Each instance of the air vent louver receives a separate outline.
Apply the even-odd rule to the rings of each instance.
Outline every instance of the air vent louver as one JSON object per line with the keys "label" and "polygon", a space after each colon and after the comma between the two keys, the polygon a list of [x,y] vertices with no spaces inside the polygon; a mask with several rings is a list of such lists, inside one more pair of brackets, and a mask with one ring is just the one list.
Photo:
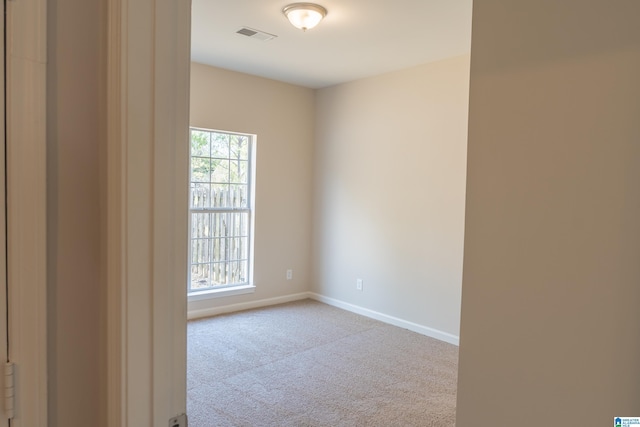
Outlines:
{"label": "air vent louver", "polygon": [[258,30],[246,27],[242,27],[244,28],[239,29],[236,33],[255,39],[263,41],[268,41],[278,37],[275,35]]}
{"label": "air vent louver", "polygon": [[257,34],[257,32],[252,30],[248,28],[243,28],[239,30],[238,29],[237,33],[240,34],[250,37],[251,37]]}

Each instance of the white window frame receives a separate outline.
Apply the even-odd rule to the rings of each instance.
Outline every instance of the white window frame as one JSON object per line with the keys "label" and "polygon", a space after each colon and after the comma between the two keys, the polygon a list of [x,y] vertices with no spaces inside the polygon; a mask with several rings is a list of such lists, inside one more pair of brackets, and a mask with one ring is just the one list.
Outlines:
{"label": "white window frame", "polygon": [[[187,282],[187,293],[189,302],[213,298],[251,293],[256,289],[253,283],[254,232],[255,216],[255,192],[256,146],[257,136],[254,134],[223,130],[197,127],[192,126],[189,131],[196,131],[240,136],[247,137],[249,142],[248,153],[247,206],[240,208],[191,208],[191,193],[189,197],[189,213],[188,217],[189,241],[188,249],[189,263]],[[191,290],[192,256],[192,213],[248,213],[248,227],[247,240],[249,245],[247,263],[247,281],[242,283],[228,284],[197,290]],[[191,136],[189,136],[189,164],[191,165]],[[191,166],[189,168],[189,186],[193,182],[191,175]]]}

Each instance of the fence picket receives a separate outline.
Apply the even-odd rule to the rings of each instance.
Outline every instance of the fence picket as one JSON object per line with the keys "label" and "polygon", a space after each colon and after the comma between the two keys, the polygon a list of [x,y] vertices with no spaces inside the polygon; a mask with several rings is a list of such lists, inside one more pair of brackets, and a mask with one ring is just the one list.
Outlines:
{"label": "fence picket", "polygon": [[[234,212],[192,213],[191,237],[192,256],[191,264],[192,287],[208,287],[231,282],[240,282],[246,280],[246,256],[247,232],[244,214]],[[245,195],[242,187],[238,188],[212,188],[207,184],[192,184],[191,193],[191,207],[198,209],[227,208],[240,208],[244,206]]]}

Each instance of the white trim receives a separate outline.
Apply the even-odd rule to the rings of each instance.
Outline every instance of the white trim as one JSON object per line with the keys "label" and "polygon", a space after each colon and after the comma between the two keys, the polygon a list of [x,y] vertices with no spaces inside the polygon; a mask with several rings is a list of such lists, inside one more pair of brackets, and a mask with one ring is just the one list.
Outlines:
{"label": "white trim", "polygon": [[459,337],[449,333],[391,316],[365,308],[338,300],[314,293],[309,293],[309,297],[315,300],[361,315],[412,331],[433,338],[459,346]]}
{"label": "white trim", "polygon": [[188,302],[198,301],[225,297],[239,295],[247,294],[255,292],[256,287],[253,285],[242,285],[238,286],[232,286],[220,289],[211,289],[207,290],[188,293]]}
{"label": "white trim", "polygon": [[190,320],[214,316],[216,315],[252,309],[270,306],[306,299],[311,298],[311,293],[307,292],[294,294],[278,297],[228,305],[188,311],[188,319]]}
{"label": "white trim", "polygon": [[[255,218],[255,175],[256,165],[255,148],[257,135],[253,134],[196,127],[189,127],[189,148],[192,142],[191,138],[194,131],[204,133],[234,135],[248,138],[248,155],[246,161],[248,165],[247,178],[247,206],[242,208],[235,207],[195,208],[191,206],[193,199],[192,194],[189,194],[188,206],[189,210],[188,225],[189,233],[188,256],[189,261],[187,285],[188,301],[193,301],[198,299],[215,298],[252,292],[245,289],[252,289],[254,266],[254,240]],[[192,280],[193,256],[192,251],[193,247],[192,224],[193,214],[213,214],[216,213],[248,213],[248,228],[247,241],[248,245],[247,256],[247,276],[243,284],[227,286],[234,291],[217,290],[192,291]],[[189,188],[194,184],[206,184],[213,185],[213,182],[197,182],[192,180],[191,171],[192,173],[191,162],[194,157],[189,149]],[[210,295],[207,297],[197,297],[206,294]],[[206,156],[194,156],[203,159]],[[211,159],[211,151],[207,157]],[[231,162],[231,152],[228,157]]]}
{"label": "white trim", "polygon": [[7,145],[8,225],[9,349],[9,357],[16,365],[16,414],[11,423],[12,427],[47,426],[47,337],[46,244],[46,53],[47,16],[46,0],[6,1],[7,13]]}
{"label": "white trim", "polygon": [[108,74],[107,107],[107,313],[107,426],[114,427],[160,426],[167,424],[169,419],[186,411],[186,295],[184,283],[187,273],[187,201],[190,22],[191,0],[108,0],[107,70]]}
{"label": "white trim", "polygon": [[391,316],[352,304],[311,292],[303,292],[301,293],[293,294],[266,299],[201,309],[189,309],[188,314],[188,319],[191,320],[240,311],[271,306],[306,299],[311,299],[348,311],[421,334],[433,338],[459,346],[459,337],[439,330]]}
{"label": "white trim", "polygon": [[[187,276],[188,250],[188,198],[189,128],[191,0],[154,0],[154,90],[150,100],[154,108],[153,124],[153,219],[154,225],[152,238],[153,246],[152,320],[153,336],[152,362],[153,398],[153,425],[167,425],[170,418],[186,412],[186,398],[187,300],[184,283]],[[138,116],[134,111],[129,111],[132,118]]]}

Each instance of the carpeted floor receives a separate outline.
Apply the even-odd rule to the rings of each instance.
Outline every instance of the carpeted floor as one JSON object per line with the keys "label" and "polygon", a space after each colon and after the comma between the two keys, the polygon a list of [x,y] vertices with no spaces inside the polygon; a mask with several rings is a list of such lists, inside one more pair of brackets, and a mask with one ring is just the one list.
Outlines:
{"label": "carpeted floor", "polygon": [[311,300],[297,302],[188,322],[188,414],[190,427],[259,426],[394,426],[449,427],[455,425],[455,413],[458,347]]}

